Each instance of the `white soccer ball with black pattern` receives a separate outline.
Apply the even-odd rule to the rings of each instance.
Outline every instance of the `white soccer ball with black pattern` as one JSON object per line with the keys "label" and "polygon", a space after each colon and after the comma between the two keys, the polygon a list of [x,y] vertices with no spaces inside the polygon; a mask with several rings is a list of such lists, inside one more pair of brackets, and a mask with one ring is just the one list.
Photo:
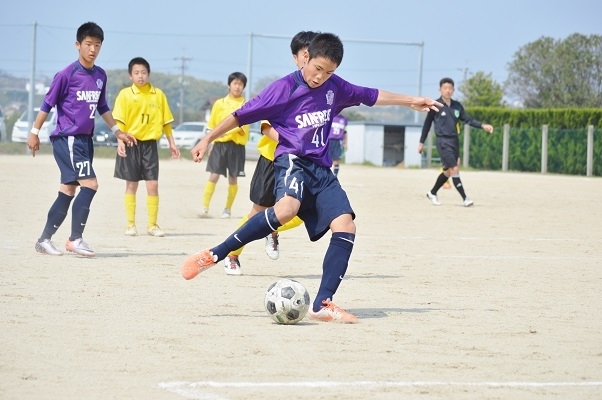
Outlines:
{"label": "white soccer ball with black pattern", "polygon": [[279,324],[295,324],[303,319],[309,310],[310,302],[310,297],[308,292],[304,286],[299,282],[291,279],[280,279],[272,284],[268,289],[265,298],[265,307],[268,314],[273,320]]}

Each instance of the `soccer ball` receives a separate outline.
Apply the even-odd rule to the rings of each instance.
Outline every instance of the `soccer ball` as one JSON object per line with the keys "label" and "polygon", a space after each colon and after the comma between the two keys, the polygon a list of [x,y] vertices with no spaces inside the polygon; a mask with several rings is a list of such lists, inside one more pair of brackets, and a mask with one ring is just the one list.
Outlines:
{"label": "soccer ball", "polygon": [[308,292],[304,286],[299,282],[291,279],[282,279],[271,284],[267,291],[265,298],[265,307],[268,314],[274,321],[280,324],[295,324],[303,319],[307,313],[310,305],[310,297]]}

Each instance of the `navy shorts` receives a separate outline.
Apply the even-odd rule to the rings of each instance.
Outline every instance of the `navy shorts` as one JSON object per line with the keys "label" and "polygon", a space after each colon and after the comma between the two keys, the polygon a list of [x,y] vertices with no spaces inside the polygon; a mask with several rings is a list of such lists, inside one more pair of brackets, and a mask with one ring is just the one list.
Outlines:
{"label": "navy shorts", "polygon": [[311,241],[318,241],[330,228],[331,221],[344,214],[350,214],[354,220],[355,215],[346,194],[336,177],[329,168],[318,165],[308,160],[291,155],[283,154],[276,159],[274,163],[275,187],[276,199],[277,201],[286,195],[294,197],[301,202],[298,216],[304,221],[307,232]]}
{"label": "navy shorts", "polygon": [[458,137],[436,137],[436,145],[441,161],[442,166],[444,170],[451,168],[456,166],[458,161],[459,155],[459,141]]}
{"label": "navy shorts", "polygon": [[250,200],[255,204],[265,207],[270,207],[274,206],[276,199],[274,192],[274,162],[260,155],[250,184]]}
{"label": "navy shorts", "polygon": [[237,144],[231,141],[226,142],[214,142],[213,146],[208,157],[206,171],[211,173],[215,173],[227,177],[227,172],[230,176],[237,177],[244,177],[245,175],[244,169],[246,154],[245,146]]}
{"label": "navy shorts", "polygon": [[116,156],[116,160],[114,173],[114,177],[132,182],[145,181],[157,181],[159,176],[159,159],[156,139],[146,141],[138,141],[137,145],[130,147],[126,145],[126,157]]}
{"label": "navy shorts", "polygon": [[94,149],[92,136],[88,135],[77,135],[75,136],[61,136],[52,138],[53,154],[56,162],[60,170],[60,183],[67,185],[78,185],[78,180],[97,178],[92,165],[94,154]]}

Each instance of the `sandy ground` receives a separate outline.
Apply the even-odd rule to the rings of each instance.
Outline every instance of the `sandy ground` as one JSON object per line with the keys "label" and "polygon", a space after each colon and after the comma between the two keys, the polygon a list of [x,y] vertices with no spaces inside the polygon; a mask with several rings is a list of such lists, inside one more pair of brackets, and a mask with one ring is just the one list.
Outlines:
{"label": "sandy ground", "polygon": [[[124,237],[123,182],[112,178],[113,160],[94,160],[100,184],[84,236],[99,255],[89,260],[69,253],[57,258],[35,253],[34,246],[58,187],[58,171],[51,156],[0,156],[0,259],[0,399],[6,399],[306,399],[601,399],[602,395],[602,182],[601,178],[463,171],[463,181],[476,206],[464,209],[456,190],[441,190],[442,207],[433,207],[425,197],[438,171],[342,165],[340,178],[357,213],[357,240],[348,273],[334,300],[362,320],[356,325],[317,323],[307,319],[292,327],[273,324],[263,308],[264,291],[274,281],[285,276],[301,281],[313,296],[318,288],[323,255],[330,236],[311,244],[303,228],[281,234],[281,259],[269,261],[259,241],[248,245],[242,257],[243,277],[225,276],[221,264],[189,282],[180,277],[180,265],[187,254],[218,243],[236,228],[239,220],[250,208],[248,186],[255,162],[249,162],[230,220],[220,220],[227,184],[222,177],[212,203],[213,219],[198,219],[202,189],[209,174],[190,161],[166,160],[161,166],[159,223],[168,237]],[[146,227],[145,190],[139,188],[137,225],[142,234]],[[70,215],[53,239],[61,248],[70,231]]]}

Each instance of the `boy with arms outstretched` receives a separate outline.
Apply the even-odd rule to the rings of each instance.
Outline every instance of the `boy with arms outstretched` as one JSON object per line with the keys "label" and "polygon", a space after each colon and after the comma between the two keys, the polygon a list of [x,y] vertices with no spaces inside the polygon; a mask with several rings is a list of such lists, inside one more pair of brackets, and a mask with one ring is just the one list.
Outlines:
{"label": "boy with arms outstretched", "polygon": [[[28,146],[34,157],[39,148],[39,130],[51,109],[56,106],[57,118],[57,125],[50,138],[53,146],[53,154],[61,174],[58,196],[49,211],[45,227],[35,246],[36,251],[43,254],[60,256],[64,253],[56,248],[51,239],[66,217],[72,201],[72,223],[71,234],[65,245],[67,250],[83,256],[92,257],[97,255],[82,238],[90,210],[90,204],[99,187],[92,163],[94,153],[93,140],[95,116],[97,111],[119,139],[129,146],[135,145],[137,141],[134,137],[119,130],[106,102],[107,75],[103,69],[95,65],[104,37],[102,28],[91,21],[80,26],[77,31],[75,44],[79,54],[79,59],[56,74],[45,97],[28,138]],[[75,196],[78,185],[81,191]]]}
{"label": "boy with arms outstretched", "polygon": [[[239,227],[254,215],[274,205],[276,201],[274,193],[274,154],[276,149],[278,133],[272,128],[268,121],[262,121],[261,130],[264,135],[260,140],[257,146],[260,154],[250,185],[250,199],[253,203],[251,211],[240,220]],[[294,61],[299,69],[303,67],[305,60],[304,56],[311,41],[318,33],[308,31],[301,31],[292,38],[290,46]],[[304,222],[296,215],[292,220],[281,226],[277,230],[266,236],[265,241],[265,250],[268,256],[274,260],[279,259],[279,232],[299,226]],[[227,275],[242,275],[239,257],[245,247],[242,247],[229,253],[224,260],[224,267]]]}
{"label": "boy with arms outstretched", "polygon": [[225,258],[228,252],[254,240],[261,239],[298,214],[303,220],[311,241],[318,241],[329,229],[333,233],[324,258],[322,280],[309,315],[316,320],[352,323],[357,322],[357,318],[334,304],[332,299],[346,272],[355,239],[354,213],[346,194],[330,169],[332,164],[328,151],[328,135],[333,118],[346,108],[359,105],[403,105],[419,111],[436,110],[440,103],[427,98],[396,94],[376,89],[354,85],[333,74],[343,59],[343,45],[337,35],[322,32],[316,36],[309,46],[305,67],[272,83],[259,95],[224,120],[191,150],[194,160],[199,163],[203,158],[211,141],[233,127],[265,119],[269,120],[279,135],[274,164],[276,195],[277,200],[275,205],[256,215],[220,244],[192,255],[185,260],[182,269],[183,278],[191,279],[217,262]]}

